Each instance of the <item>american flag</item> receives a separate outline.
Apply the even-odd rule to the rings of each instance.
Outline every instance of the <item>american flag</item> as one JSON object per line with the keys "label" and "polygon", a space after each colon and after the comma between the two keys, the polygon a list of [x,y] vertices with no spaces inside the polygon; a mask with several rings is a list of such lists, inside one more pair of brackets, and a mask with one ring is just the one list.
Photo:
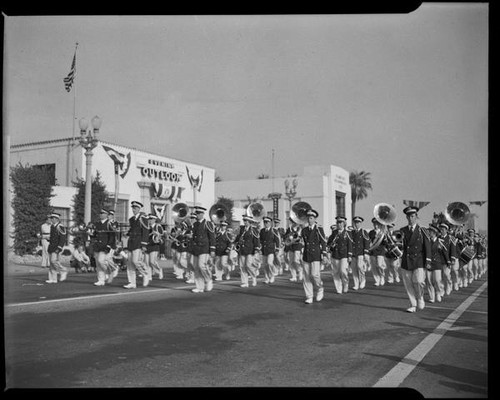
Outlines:
{"label": "american flag", "polygon": [[76,73],[76,49],[75,52],[72,63],[70,72],[69,73],[64,79],[65,88],[67,92],[70,92],[73,84]]}

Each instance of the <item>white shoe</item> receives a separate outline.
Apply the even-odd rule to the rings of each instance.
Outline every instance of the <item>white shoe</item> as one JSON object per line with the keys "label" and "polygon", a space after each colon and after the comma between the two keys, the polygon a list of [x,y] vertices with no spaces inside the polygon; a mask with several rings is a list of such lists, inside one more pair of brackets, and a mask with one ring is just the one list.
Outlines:
{"label": "white shoe", "polygon": [[256,278],[252,278],[252,286],[256,286],[257,284],[257,279]]}
{"label": "white shoe", "polygon": [[99,282],[95,282],[94,285],[97,286],[104,286],[105,284],[104,282],[98,281]]}
{"label": "white shoe", "polygon": [[269,283],[274,283],[275,282],[275,278],[273,275],[270,279]]}
{"label": "white shoe", "polygon": [[228,274],[225,278],[226,280],[230,280],[230,275]]}
{"label": "white shoe", "polygon": [[204,290],[208,291],[211,291],[213,288],[213,283],[214,282],[210,281],[206,284],[206,289]]}
{"label": "white shoe", "polygon": [[128,284],[123,286],[124,288],[129,289],[135,289],[136,287],[136,285],[131,283]]}
{"label": "white shoe", "polygon": [[189,279],[185,282],[189,284],[195,283],[194,280],[195,279]]}
{"label": "white shoe", "polygon": [[417,309],[419,310],[423,310],[425,307],[425,302],[422,298],[421,300],[417,300]]}
{"label": "white shoe", "polygon": [[164,276],[163,275],[163,271],[161,270],[159,274],[159,277],[157,277],[161,280],[162,280]]}
{"label": "white shoe", "polygon": [[63,272],[61,273],[60,282],[61,282],[66,280],[67,278],[68,272]]}
{"label": "white shoe", "polygon": [[415,313],[417,309],[415,308],[417,307],[413,307],[413,306],[409,308],[406,310],[406,311],[410,313]]}
{"label": "white shoe", "polygon": [[143,287],[147,287],[148,286],[150,281],[149,277],[145,276],[143,278]]}
{"label": "white shoe", "polygon": [[247,288],[250,286],[247,284],[241,284],[240,287]]}
{"label": "white shoe", "polygon": [[304,303],[309,304],[313,303],[313,299],[311,298],[307,298],[304,302]]}
{"label": "white shoe", "polygon": [[269,284],[270,282],[267,278],[264,282],[265,284]]}
{"label": "white shoe", "polygon": [[202,293],[205,291],[202,289],[195,288],[191,290],[193,293]]}
{"label": "white shoe", "polygon": [[215,281],[222,281],[222,278],[217,278],[219,277],[215,278]]}
{"label": "white shoe", "polygon": [[322,300],[324,296],[324,291],[322,290],[318,292],[316,296],[316,301],[318,302]]}
{"label": "white shoe", "polygon": [[293,282],[297,282],[297,279],[295,278],[290,278],[289,281]]}
{"label": "white shoe", "polygon": [[437,295],[436,300],[438,301],[436,302],[441,302],[442,300],[442,299],[441,295]]}
{"label": "white shoe", "polygon": [[57,281],[49,280],[44,281],[47,283],[57,283]]}
{"label": "white shoe", "polygon": [[360,288],[356,286],[355,286],[351,288],[354,290],[358,290]]}

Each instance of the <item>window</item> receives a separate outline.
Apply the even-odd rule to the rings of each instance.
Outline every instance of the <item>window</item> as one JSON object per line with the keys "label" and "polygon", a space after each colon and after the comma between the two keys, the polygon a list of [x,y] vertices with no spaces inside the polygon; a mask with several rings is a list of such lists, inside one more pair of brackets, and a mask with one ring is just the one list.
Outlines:
{"label": "window", "polygon": [[56,164],[44,164],[42,165],[34,165],[33,168],[35,168],[45,172],[48,176],[50,184],[50,185],[55,186],[56,182],[55,175],[55,170]]}
{"label": "window", "polygon": [[336,207],[337,215],[334,217],[345,217],[345,198],[346,194],[338,191],[335,191],[335,195]]}

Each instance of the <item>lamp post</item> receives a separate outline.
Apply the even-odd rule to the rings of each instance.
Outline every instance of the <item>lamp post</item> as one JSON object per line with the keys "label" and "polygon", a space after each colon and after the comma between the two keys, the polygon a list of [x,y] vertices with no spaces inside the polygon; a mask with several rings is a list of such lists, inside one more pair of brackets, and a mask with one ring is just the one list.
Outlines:
{"label": "lamp post", "polygon": [[85,150],[86,162],[86,175],[85,192],[84,215],[84,223],[88,224],[91,220],[91,190],[92,192],[91,181],[92,159],[93,154],[92,150],[97,146],[98,140],[98,134],[102,121],[100,117],[94,116],[91,121],[92,130],[88,129],[89,123],[84,117],[79,120],[80,133],[81,135],[79,140],[81,145]]}
{"label": "lamp post", "polygon": [[[292,208],[292,201],[295,197],[297,193],[298,180],[295,178],[290,182],[287,178],[284,183],[285,185],[285,194],[287,197],[289,201],[289,216],[290,216]],[[287,226],[289,226],[289,221],[287,218]]]}

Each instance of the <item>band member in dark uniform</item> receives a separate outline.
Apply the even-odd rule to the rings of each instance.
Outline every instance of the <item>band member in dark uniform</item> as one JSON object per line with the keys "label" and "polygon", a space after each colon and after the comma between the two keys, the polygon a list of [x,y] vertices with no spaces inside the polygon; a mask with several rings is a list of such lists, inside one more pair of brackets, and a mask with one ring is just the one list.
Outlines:
{"label": "band member in dark uniform", "polygon": [[[399,272],[401,260],[400,256],[397,255],[393,249],[396,248],[402,252],[402,243],[397,241],[393,238],[395,223],[391,223],[387,225],[387,230],[386,236],[388,243],[387,250],[385,255],[387,268],[387,274],[386,278],[388,283],[400,283],[400,272]],[[389,242],[393,243],[394,247],[389,246]]]}
{"label": "band member in dark uniform", "polygon": [[107,278],[106,283],[110,284],[113,280],[118,274],[120,268],[114,261],[115,257],[115,253],[118,254],[117,251],[118,243],[121,239],[119,233],[119,225],[115,218],[115,210],[108,210],[108,226],[110,230],[109,234],[110,238],[109,239],[111,250],[106,254],[105,263],[107,271]]}
{"label": "band member in dark uniform", "polygon": [[326,247],[326,239],[323,228],[316,223],[316,219],[319,215],[317,211],[311,209],[307,211],[308,223],[301,231],[301,236],[304,244],[303,259],[304,276],[303,285],[306,297],[305,303],[310,304],[313,302],[314,290],[316,290],[316,301],[322,301],[324,293],[323,283],[320,274],[321,263],[322,259],[326,257],[327,252]]}
{"label": "band member in dark uniform", "polygon": [[431,256],[430,241],[427,232],[420,227],[417,222],[419,209],[416,207],[408,206],[403,211],[406,215],[408,221],[408,225],[400,229],[403,236],[403,253],[401,263],[401,270],[403,281],[411,306],[406,311],[413,312],[424,309],[425,305],[424,297],[425,277],[425,268],[431,265]]}
{"label": "band member in dark uniform", "polygon": [[58,283],[57,276],[60,273],[60,282],[65,281],[68,273],[67,267],[63,266],[60,262],[60,255],[66,242],[66,230],[60,223],[60,213],[52,213],[50,216],[52,225],[50,232],[49,243],[47,251],[49,255],[50,263],[48,274],[48,279],[45,283]]}
{"label": "band member in dark uniform", "polygon": [[353,243],[352,249],[353,255],[351,265],[353,281],[353,289],[356,290],[365,288],[366,282],[366,272],[369,259],[369,248],[370,240],[367,231],[360,227],[364,219],[359,216],[354,216],[353,221],[354,229],[350,232]]}
{"label": "band member in dark uniform", "polygon": [[222,221],[219,225],[220,227],[218,231],[215,236],[216,245],[215,254],[215,281],[221,281],[225,275],[226,280],[230,280],[230,275],[231,267],[229,264],[229,253],[231,249],[232,242],[227,230],[228,222]]}
{"label": "band member in dark uniform", "polygon": [[337,229],[333,230],[327,241],[327,249],[331,252],[332,262],[332,275],[336,291],[338,294],[347,293],[349,283],[348,268],[352,258],[352,239],[346,229],[346,218],[339,216],[336,218],[337,224]]}
{"label": "band member in dark uniform", "polygon": [[194,277],[196,288],[191,290],[195,293],[201,293],[205,291],[211,291],[213,287],[212,275],[210,263],[210,257],[213,261],[215,257],[215,250],[216,246],[215,241],[215,227],[213,223],[204,219],[204,214],[206,210],[204,207],[196,206],[195,211],[197,218],[193,225],[192,230],[193,234],[192,241],[192,249],[194,273]]}
{"label": "band member in dark uniform", "polygon": [[372,273],[375,281],[374,286],[383,286],[385,283],[385,272],[387,267],[385,257],[387,250],[386,246],[387,242],[384,227],[376,218],[372,218],[373,229],[369,232],[370,244],[370,261]]}
{"label": "band member in dark uniform", "polygon": [[238,261],[240,269],[241,283],[240,287],[249,287],[249,275],[252,279],[252,286],[257,286],[258,267],[257,267],[254,259],[259,255],[260,249],[259,233],[250,225],[254,222],[253,218],[247,216],[243,216],[244,225],[240,227],[240,231],[235,240],[236,247],[239,254],[239,259]]}
{"label": "band member in dark uniform", "polygon": [[285,238],[285,245],[286,255],[291,275],[290,282],[302,282],[303,278],[302,255],[302,249],[303,247],[301,235],[301,229],[300,225],[295,222],[290,218],[291,225],[287,229],[284,236]]}
{"label": "band member in dark uniform", "polygon": [[442,274],[442,278],[444,289],[446,295],[450,295],[454,287],[458,291],[458,263],[456,263],[457,258],[456,253],[456,246],[448,232],[449,232],[449,226],[443,222],[438,225],[439,231],[440,229],[440,234],[438,238],[443,245],[445,246],[447,254],[447,263],[443,267]]}
{"label": "band member in dark uniform", "polygon": [[260,235],[259,237],[262,254],[262,263],[266,284],[273,283],[277,274],[277,269],[274,264],[275,257],[280,245],[280,240],[278,232],[273,229],[272,225],[272,219],[267,216],[263,218],[264,226],[260,231]]}
{"label": "band member in dark uniform", "polygon": [[151,279],[155,272],[158,276],[158,279],[163,279],[163,271],[162,267],[158,264],[158,257],[160,253],[160,246],[163,241],[164,235],[164,230],[162,226],[158,217],[153,214],[149,214],[148,217],[149,228],[149,232],[148,243],[146,247],[145,258],[145,262],[151,269]]}
{"label": "band member in dark uniform", "polygon": [[449,250],[443,243],[442,239],[438,238],[439,232],[438,226],[431,224],[428,231],[430,237],[431,259],[430,264],[426,266],[426,285],[429,296],[429,302],[434,303],[436,300],[440,303],[445,293],[444,286],[442,280],[442,271],[450,263],[449,254]]}
{"label": "band member in dark uniform", "polygon": [[101,209],[100,214],[100,219],[94,223],[95,228],[91,239],[93,248],[93,252],[96,263],[97,281],[93,285],[100,286],[105,286],[106,276],[109,272],[106,263],[106,256],[111,250],[111,230],[108,218],[108,211],[105,209]]}
{"label": "band member in dark uniform", "polygon": [[281,222],[279,218],[273,218],[273,229],[279,237],[279,243],[277,252],[274,259],[274,265],[276,268],[277,275],[281,275],[283,272],[288,270],[288,266],[285,259],[285,250],[284,241],[285,229],[279,226]]}
{"label": "band member in dark uniform", "polygon": [[130,254],[127,267],[127,276],[129,283],[123,286],[128,289],[136,288],[136,271],[138,271],[142,274],[143,280],[143,286],[148,286],[151,274],[150,268],[144,263],[144,254],[148,241],[149,229],[145,213],[141,211],[143,204],[137,201],[133,201],[131,204],[133,215],[129,220],[128,243],[127,247]]}

